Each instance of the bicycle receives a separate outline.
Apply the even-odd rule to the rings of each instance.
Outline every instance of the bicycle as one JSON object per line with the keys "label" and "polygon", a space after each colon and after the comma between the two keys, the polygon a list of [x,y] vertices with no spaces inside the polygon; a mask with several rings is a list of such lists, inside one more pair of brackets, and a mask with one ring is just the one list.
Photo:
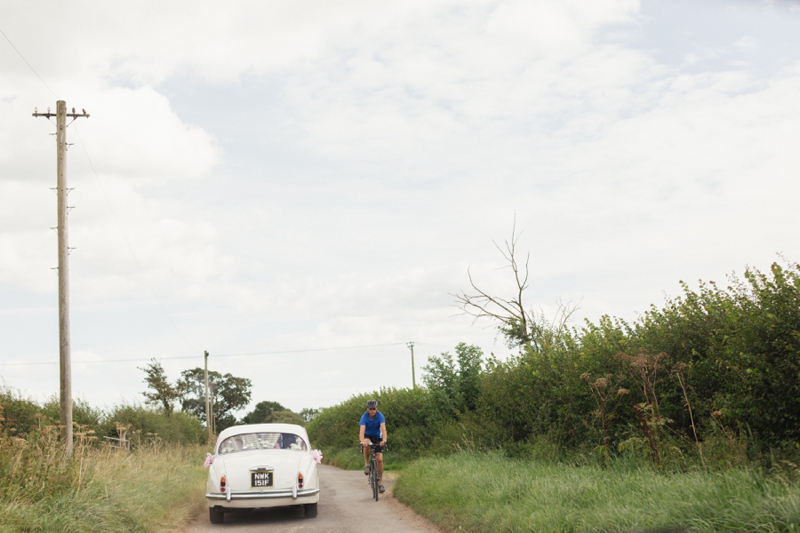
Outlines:
{"label": "bicycle", "polygon": [[368,481],[372,488],[374,497],[377,502],[379,499],[379,484],[380,480],[376,455],[376,451],[381,448],[380,444],[370,444],[371,454],[369,466],[369,470]]}

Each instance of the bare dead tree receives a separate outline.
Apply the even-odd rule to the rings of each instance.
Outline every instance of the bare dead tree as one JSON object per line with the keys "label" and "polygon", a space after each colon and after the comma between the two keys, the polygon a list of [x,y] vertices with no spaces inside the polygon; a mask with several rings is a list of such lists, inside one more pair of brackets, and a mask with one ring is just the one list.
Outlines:
{"label": "bare dead tree", "polygon": [[465,314],[475,317],[475,320],[486,317],[499,322],[498,328],[505,337],[510,347],[520,347],[526,345],[538,346],[544,339],[547,332],[559,334],[563,331],[572,314],[577,310],[577,306],[570,306],[559,301],[556,315],[552,323],[547,322],[543,313],[536,314],[532,308],[526,308],[523,299],[526,289],[528,289],[530,252],[526,255],[523,267],[517,260],[517,243],[520,236],[516,234],[516,224],[514,223],[510,240],[504,241],[504,247],[499,246],[496,242],[492,242],[508,263],[506,267],[511,269],[515,286],[515,294],[509,299],[492,295],[479,288],[473,278],[469,268],[467,272],[472,291],[455,294],[456,304]]}

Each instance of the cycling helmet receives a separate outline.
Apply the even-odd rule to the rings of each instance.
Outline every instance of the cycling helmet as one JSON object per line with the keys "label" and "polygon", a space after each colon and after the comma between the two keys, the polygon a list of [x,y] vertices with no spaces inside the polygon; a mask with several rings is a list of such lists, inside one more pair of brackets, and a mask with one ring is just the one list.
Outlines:
{"label": "cycling helmet", "polygon": [[376,400],[372,399],[372,400],[367,401],[366,405],[367,409],[376,408],[376,410],[378,406],[378,402]]}

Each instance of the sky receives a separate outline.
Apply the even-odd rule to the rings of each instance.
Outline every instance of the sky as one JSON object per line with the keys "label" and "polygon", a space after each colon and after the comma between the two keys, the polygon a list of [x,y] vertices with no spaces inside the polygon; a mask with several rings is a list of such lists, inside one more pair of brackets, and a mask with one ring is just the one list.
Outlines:
{"label": "sky", "polygon": [[210,369],[252,379],[252,403],[274,400],[294,410],[332,406],[358,393],[412,385],[410,342],[414,342],[416,382],[421,383],[426,360],[465,341],[502,360],[511,354],[492,322],[461,315],[453,295],[470,290],[468,271],[479,288],[509,298],[515,287],[500,248],[516,230],[518,255],[530,258],[526,306],[552,320],[560,303],[576,306],[572,326],[610,315],[631,321],[702,279],[724,284],[728,276],[799,259],[800,125],[800,3],[791,1],[689,0],[370,1],[140,1],[121,4],[91,0],[0,0],[0,355],[0,384],[40,402],[58,394],[57,260],[54,123],[31,115],[61,101],[91,114],[68,127],[69,228],[71,352],[74,396],[102,408],[144,401],[144,367],[155,357],[173,381],[184,370],[201,366],[208,350]]}

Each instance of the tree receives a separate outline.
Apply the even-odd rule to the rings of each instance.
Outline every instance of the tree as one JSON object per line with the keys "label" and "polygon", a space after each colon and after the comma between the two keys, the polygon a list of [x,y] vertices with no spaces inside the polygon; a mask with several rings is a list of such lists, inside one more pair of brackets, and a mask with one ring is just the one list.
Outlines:
{"label": "tree", "polygon": [[159,406],[160,405],[167,416],[172,414],[174,407],[173,402],[180,399],[183,395],[183,391],[180,381],[174,385],[170,383],[162,366],[154,357],[146,368],[138,368],[146,373],[144,381],[153,392],[143,392],[147,404]]}
{"label": "tree", "polygon": [[481,364],[483,353],[479,347],[460,342],[456,347],[456,360],[448,352],[442,353],[440,357],[434,356],[430,357],[429,362],[424,368],[423,380],[431,395],[432,406],[436,417],[454,417],[476,408],[479,395]]}
{"label": "tree", "polygon": [[299,414],[303,419],[307,423],[313,420],[322,412],[322,408],[303,408]]}
{"label": "tree", "polygon": [[287,409],[278,402],[267,401],[263,401],[258,403],[252,411],[244,416],[242,420],[246,424],[269,423],[273,422],[273,416],[276,411],[284,411]]}
{"label": "tree", "polygon": [[480,376],[483,353],[481,349],[474,345],[468,345],[465,343],[460,343],[455,347],[459,368],[458,385],[465,410],[474,410],[477,406],[478,398],[480,394]]}
{"label": "tree", "polygon": [[[215,371],[208,371],[210,394],[213,407],[213,423],[217,432],[236,424],[236,419],[233,412],[243,408],[250,402],[251,394],[251,380],[234,376],[229,373],[223,375]],[[206,422],[205,403],[205,386],[204,369],[200,367],[183,371],[181,375],[180,385],[185,392],[181,401],[183,411],[193,414],[201,420]]]}
{"label": "tree", "polygon": [[302,426],[306,424],[302,417],[298,414],[292,411],[287,409],[288,410],[274,411],[271,423],[281,423],[301,425]]}
{"label": "tree", "polygon": [[490,318],[499,322],[498,330],[506,339],[509,348],[528,346],[536,348],[559,337],[564,330],[569,319],[578,307],[559,303],[559,308],[553,323],[549,324],[543,315],[535,313],[532,308],[526,308],[522,298],[528,286],[530,253],[526,256],[524,268],[518,263],[516,246],[519,238],[513,225],[511,240],[506,240],[504,249],[494,243],[512,270],[516,293],[509,299],[492,295],[477,287],[468,268],[467,272],[470,284],[475,293],[471,294],[464,292],[455,295],[456,302],[463,312],[476,318]]}

